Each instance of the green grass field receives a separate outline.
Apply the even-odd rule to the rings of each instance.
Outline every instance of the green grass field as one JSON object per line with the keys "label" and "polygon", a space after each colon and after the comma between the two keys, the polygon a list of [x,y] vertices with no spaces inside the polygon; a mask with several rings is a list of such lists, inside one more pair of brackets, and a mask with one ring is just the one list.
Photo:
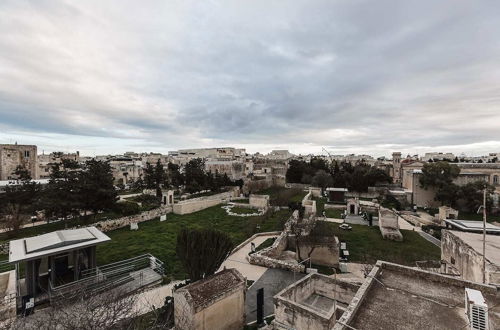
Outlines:
{"label": "green grass field", "polygon": [[416,232],[404,230],[401,230],[404,238],[403,242],[397,242],[383,239],[380,232],[379,228],[375,226],[351,225],[353,229],[349,231],[339,229],[339,225],[334,223],[328,223],[341,242],[346,242],[350,255],[350,261],[355,262],[366,262],[373,263],[377,260],[382,260],[410,266],[415,266],[415,261],[428,260],[440,260],[440,248],[427,241]]}
{"label": "green grass field", "polygon": [[289,218],[290,214],[289,210],[282,210],[267,218],[266,216],[246,217],[229,216],[220,206],[215,206],[196,213],[185,215],[168,214],[167,221],[161,222],[157,219],[139,224],[139,230],[131,231],[128,227],[105,233],[113,240],[97,247],[98,264],[105,264],[133,257],[146,253],[150,253],[157,257],[165,263],[166,274],[172,276],[176,279],[183,279],[185,275],[175,251],[177,234],[181,228],[211,228],[228,233],[236,245],[257,232],[263,232],[281,230],[284,222]]}
{"label": "green grass field", "polygon": [[341,219],[341,215],[345,212],[344,211],[343,209],[326,209],[325,212],[327,218],[332,218]]}

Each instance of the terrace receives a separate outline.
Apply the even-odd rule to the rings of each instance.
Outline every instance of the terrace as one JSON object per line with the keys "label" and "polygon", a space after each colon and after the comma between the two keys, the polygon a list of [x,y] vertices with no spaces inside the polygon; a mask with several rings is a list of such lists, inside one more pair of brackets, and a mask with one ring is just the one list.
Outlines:
{"label": "terrace", "polygon": [[298,328],[331,329],[338,319],[344,312],[359,288],[359,285],[341,281],[319,274],[311,274],[289,286],[275,296],[274,300],[275,308],[275,322],[281,326]]}

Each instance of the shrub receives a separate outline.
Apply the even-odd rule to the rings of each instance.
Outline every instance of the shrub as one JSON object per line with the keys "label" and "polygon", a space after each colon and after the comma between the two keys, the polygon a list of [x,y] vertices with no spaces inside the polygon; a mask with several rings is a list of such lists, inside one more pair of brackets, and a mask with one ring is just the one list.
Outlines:
{"label": "shrub", "polygon": [[114,211],[124,216],[127,216],[137,214],[140,212],[140,208],[138,204],[133,202],[121,202],[116,204],[114,207]]}

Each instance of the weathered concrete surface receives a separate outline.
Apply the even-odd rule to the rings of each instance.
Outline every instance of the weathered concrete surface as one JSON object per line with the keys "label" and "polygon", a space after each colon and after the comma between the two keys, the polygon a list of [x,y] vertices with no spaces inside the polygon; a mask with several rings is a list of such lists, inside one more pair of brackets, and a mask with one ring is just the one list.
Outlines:
{"label": "weathered concrete surface", "polygon": [[264,315],[266,316],[274,314],[274,308],[273,297],[287,286],[304,277],[305,273],[295,273],[279,269],[269,269],[248,289],[246,300],[246,322],[248,323],[256,320],[256,300],[257,290],[264,287]]}
{"label": "weathered concrete surface", "polygon": [[490,309],[490,329],[497,329],[500,323],[500,299],[496,287],[483,285],[458,279],[458,278],[420,270],[413,268],[379,261],[356,294],[339,321],[333,329],[338,330],[350,329],[349,327],[357,329],[383,329],[392,330],[401,329],[405,330],[422,329],[465,329],[468,323],[464,307],[464,296],[465,288],[470,288],[481,291]]}
{"label": "weathered concrete surface", "polygon": [[332,328],[336,321],[336,317],[337,313],[342,313],[349,304],[356,293],[360,286],[355,284],[338,280],[319,274],[311,274],[289,286],[274,297],[275,311],[275,320],[282,325],[299,329],[321,329],[328,330]]}

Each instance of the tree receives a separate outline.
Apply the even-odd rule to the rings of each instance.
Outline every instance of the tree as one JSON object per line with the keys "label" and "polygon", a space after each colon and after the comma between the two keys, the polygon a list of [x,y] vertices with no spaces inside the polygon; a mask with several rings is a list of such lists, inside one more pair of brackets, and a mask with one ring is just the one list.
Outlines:
{"label": "tree", "polygon": [[168,184],[168,178],[167,173],[159,159],[158,160],[155,166],[154,166],[149,163],[146,164],[146,168],[144,170],[144,181],[146,188],[151,189],[155,189],[157,198],[161,198],[162,194],[162,187],[167,186]]}
{"label": "tree", "polygon": [[180,172],[180,168],[179,165],[175,164],[169,162],[167,166],[168,175],[170,182],[173,186],[178,187],[184,184],[184,180],[183,176]]}
{"label": "tree", "polygon": [[330,174],[323,170],[318,170],[312,180],[312,184],[316,187],[321,187],[322,189],[323,190],[329,187],[333,186],[333,178]]}
{"label": "tree", "polygon": [[442,205],[447,204],[451,206],[456,200],[458,191],[458,187],[452,181],[457,178],[460,172],[460,168],[456,165],[441,161],[423,164],[422,175],[420,179],[420,183],[425,190],[431,187],[436,189],[436,200],[441,202]]}
{"label": "tree", "polygon": [[177,244],[176,249],[177,255],[181,261],[191,281],[197,281],[215,273],[223,262],[229,255],[234,247],[230,237],[225,233],[211,229],[204,229],[200,230],[183,228],[177,236]]}
{"label": "tree", "polygon": [[9,236],[15,236],[23,223],[27,222],[32,214],[36,211],[36,207],[40,196],[40,185],[31,180],[29,172],[25,168],[19,167],[14,172],[18,178],[17,184],[7,186],[4,194],[0,194],[0,217],[3,227],[7,229]]}
{"label": "tree", "polygon": [[113,184],[114,180],[111,167],[108,162],[94,160],[90,160],[85,163],[83,170],[79,172],[78,183],[78,198],[83,209],[92,211],[95,217],[99,211],[113,208],[117,199],[117,194]]}
{"label": "tree", "polygon": [[483,203],[483,191],[486,187],[487,203],[487,209],[490,209],[492,204],[492,200],[490,196],[494,193],[495,187],[483,181],[478,181],[474,182],[468,183],[460,187],[458,193],[458,197],[465,210],[471,212],[475,212]]}
{"label": "tree", "polygon": [[204,160],[200,158],[196,158],[189,161],[185,166],[184,170],[184,174],[186,189],[189,193],[193,193],[198,191],[206,187],[206,176],[204,168],[205,166]]}

